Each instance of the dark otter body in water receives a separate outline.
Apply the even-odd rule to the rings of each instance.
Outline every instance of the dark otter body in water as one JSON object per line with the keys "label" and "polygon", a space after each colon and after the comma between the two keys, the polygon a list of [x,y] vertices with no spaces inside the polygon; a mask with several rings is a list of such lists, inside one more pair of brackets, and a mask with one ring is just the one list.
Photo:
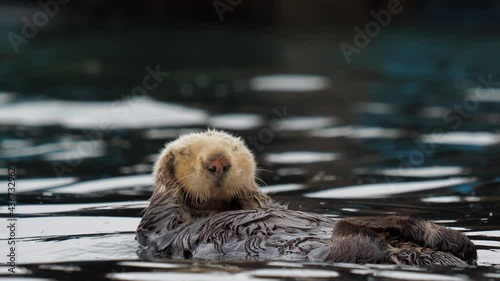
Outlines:
{"label": "dark otter body in water", "polygon": [[184,136],[173,142],[164,150],[155,166],[155,189],[151,201],[137,230],[139,243],[148,247],[149,252],[162,257],[208,259],[243,259],[248,258],[271,259],[306,260],[334,262],[411,264],[420,265],[444,265],[465,266],[476,263],[477,256],[474,244],[464,234],[424,220],[399,216],[356,218],[335,221],[320,215],[286,209],[261,192],[255,182],[255,160],[241,140],[221,132],[210,132]]}
{"label": "dark otter body in water", "polygon": [[259,209],[222,212],[181,225],[174,230],[165,232],[149,241],[150,251],[164,257],[206,259],[247,259],[245,258],[300,260],[357,263],[380,263],[422,265],[441,265],[464,266],[475,264],[477,257],[474,245],[461,233],[424,220],[396,216],[347,219],[336,222],[320,215],[284,209]]}

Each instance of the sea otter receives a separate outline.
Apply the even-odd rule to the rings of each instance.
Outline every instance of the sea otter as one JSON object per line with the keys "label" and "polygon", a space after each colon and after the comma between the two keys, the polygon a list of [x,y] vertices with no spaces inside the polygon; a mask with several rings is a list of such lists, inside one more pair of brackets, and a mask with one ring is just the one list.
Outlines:
{"label": "sea otter", "polygon": [[184,135],[167,145],[160,155],[154,167],[155,188],[150,202],[137,229],[137,239],[147,252],[160,257],[206,259],[240,259],[244,258],[305,260],[334,262],[464,266],[476,264],[477,256],[474,244],[463,234],[426,220],[404,216],[366,217],[349,218],[335,221],[321,215],[291,210],[273,200],[261,191],[255,180],[256,163],[252,154],[241,139],[221,131],[209,130],[205,132]]}

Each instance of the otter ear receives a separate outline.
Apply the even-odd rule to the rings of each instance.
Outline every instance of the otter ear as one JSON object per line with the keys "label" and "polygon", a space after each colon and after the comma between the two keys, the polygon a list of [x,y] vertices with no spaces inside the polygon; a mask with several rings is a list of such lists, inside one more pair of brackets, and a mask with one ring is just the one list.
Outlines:
{"label": "otter ear", "polygon": [[173,152],[170,152],[167,156],[165,160],[166,169],[171,176],[175,178],[175,156]]}
{"label": "otter ear", "polygon": [[174,152],[170,151],[164,151],[155,165],[155,169],[154,173],[155,179],[155,184],[157,187],[155,190],[156,191],[158,187],[168,186],[175,178],[175,156]]}

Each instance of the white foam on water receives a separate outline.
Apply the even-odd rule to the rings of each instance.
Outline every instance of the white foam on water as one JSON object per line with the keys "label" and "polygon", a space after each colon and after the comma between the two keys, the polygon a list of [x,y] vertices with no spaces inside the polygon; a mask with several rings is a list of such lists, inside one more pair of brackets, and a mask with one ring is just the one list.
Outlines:
{"label": "white foam on water", "polygon": [[422,141],[428,143],[440,144],[457,145],[465,145],[486,146],[495,145],[500,143],[500,134],[487,132],[446,132],[448,133],[436,134],[429,134],[421,136]]}
{"label": "white foam on water", "polygon": [[373,127],[342,126],[344,127],[336,127],[321,129],[313,130],[310,135],[316,137],[324,137],[328,138],[337,137],[345,137],[357,139],[383,138],[397,138],[401,136],[403,132],[403,130],[391,128]]}
{"label": "white foam on water", "polygon": [[254,77],[250,81],[250,88],[254,91],[281,92],[308,92],[324,90],[330,87],[330,80],[325,77],[317,75],[295,74],[278,74],[274,75],[267,75]]}
{"label": "white foam on water", "polygon": [[116,129],[138,129],[167,126],[179,126],[205,124],[208,115],[203,111],[182,106],[161,102],[146,98],[135,98],[126,100],[118,100],[110,102],[49,100],[12,103],[0,111],[0,124],[37,126],[52,125],[60,125],[68,128],[105,130]]}
{"label": "white foam on water", "polygon": [[51,192],[55,194],[60,193],[81,194],[107,191],[125,188],[130,188],[136,186],[152,186],[154,182],[154,178],[152,174],[146,174],[142,175],[136,175],[115,177],[102,179],[85,181],[69,185],[68,186],[51,190]]}
{"label": "white foam on water", "polygon": [[247,273],[257,277],[260,276],[264,277],[287,278],[326,278],[339,277],[339,272],[331,270],[311,269],[307,269],[303,268],[303,269],[292,268],[280,269],[266,268],[264,269],[258,269],[250,271]]}
{"label": "white foam on water", "polygon": [[271,262],[267,262],[268,267],[269,266],[284,267],[289,267],[300,268],[304,267],[304,265],[300,263],[295,262],[277,261],[269,261]]}
{"label": "white foam on water", "polygon": [[486,230],[484,231],[479,231],[467,232],[466,235],[474,236],[478,236],[495,237],[500,237],[500,230]]}
{"label": "white foam on water", "polygon": [[219,129],[240,130],[246,130],[255,128],[260,126],[264,122],[260,116],[252,114],[226,114],[224,115],[220,115],[211,117],[208,121],[208,125]]}
{"label": "white foam on water", "polygon": [[17,218],[17,225],[18,225],[16,238],[21,239],[25,238],[57,236],[74,235],[99,234],[122,232],[135,232],[141,218],[137,217],[119,217],[81,216],[53,216],[49,217]]}
{"label": "white foam on water", "polygon": [[407,177],[438,177],[445,176],[462,175],[466,173],[466,169],[462,167],[456,166],[433,166],[431,167],[407,167],[397,168],[375,169],[372,170],[368,169],[358,169],[357,172],[364,174],[371,174],[392,176]]}
{"label": "white foam on water", "polygon": [[335,117],[317,116],[300,116],[298,117],[292,117],[279,119],[279,126],[278,130],[285,131],[303,131],[322,128],[335,125],[337,123],[337,119]]}
{"label": "white foam on water", "polygon": [[7,149],[0,151],[0,156],[4,158],[30,157],[36,156],[40,156],[52,153],[63,151],[70,147],[71,147],[71,142],[66,140],[62,140],[59,142],[42,144],[33,146],[21,147],[15,147]]}
{"label": "white foam on water", "polygon": [[235,273],[224,271],[216,272],[218,271],[205,272],[203,275],[195,272],[142,272],[119,273],[110,273],[106,275],[109,278],[115,280],[145,280],[149,281],[162,280],[187,280],[191,281],[206,280],[225,280],[232,281],[255,280],[276,280],[276,278],[327,278],[338,277],[339,273],[332,270],[310,269],[293,268],[279,268],[259,269]]}
{"label": "white foam on water", "polygon": [[274,277],[273,279],[254,277],[248,274],[248,272],[234,273],[229,273],[224,271],[214,272],[205,272],[202,274],[195,272],[177,272],[173,271],[169,272],[160,272],[136,272],[114,273],[110,273],[106,274],[106,277],[112,280],[136,281],[157,281],[172,280],[195,281],[217,280],[220,281],[265,281],[276,280]]}
{"label": "white foam on water", "polygon": [[456,220],[452,220],[454,219],[448,220],[442,219],[444,220],[434,220],[434,222],[442,224],[456,223],[458,221]]}
{"label": "white foam on water", "polygon": [[[63,262],[93,260],[101,261],[106,260],[115,260],[138,259],[137,255],[138,243],[135,239],[135,230],[141,218],[117,217],[104,217],[94,216],[90,217],[76,216],[55,216],[51,217],[18,218],[16,222],[16,246],[17,264]],[[7,242],[0,244],[0,250],[6,252]]]}
{"label": "white foam on water", "polygon": [[281,176],[300,175],[306,174],[307,172],[307,170],[302,168],[294,167],[287,167],[285,168],[280,168],[276,170],[276,173]]}
{"label": "white foam on water", "polygon": [[403,131],[399,129],[386,128],[378,127],[355,127],[351,136],[353,138],[357,138],[361,139],[368,138],[397,138],[401,136]]}
{"label": "white foam on water", "polygon": [[0,148],[5,150],[9,149],[20,148],[33,145],[33,141],[20,139],[1,139],[0,142]]}
{"label": "white foam on water", "polygon": [[466,98],[472,100],[472,101],[485,102],[491,102],[493,103],[500,102],[500,88],[486,88],[479,87],[475,88],[471,88],[466,90]]}
{"label": "white foam on water", "polygon": [[271,194],[283,192],[293,191],[300,190],[305,188],[305,186],[301,184],[296,184],[293,183],[289,184],[282,184],[276,185],[264,186],[260,188],[264,193]]}
{"label": "white foam on water", "polygon": [[153,129],[147,129],[143,134],[143,136],[147,139],[173,139],[185,134],[203,132],[204,130],[192,128],[187,129],[187,128],[157,128]]}
{"label": "white foam on water", "polygon": [[[0,105],[5,104],[7,104],[11,102],[15,99],[16,94],[15,93],[7,92],[1,92],[0,90]],[[3,108],[0,109],[3,110]]]}
{"label": "white foam on water", "polygon": [[265,161],[272,163],[291,164],[306,163],[310,163],[325,162],[332,161],[338,159],[338,155],[334,153],[323,152],[301,151],[293,151],[295,152],[272,153],[265,155]]}
{"label": "white foam on water", "polygon": [[21,239],[17,241],[18,247],[18,255],[17,264],[69,262],[96,261],[133,260],[138,260],[137,252],[139,245],[135,239],[135,233],[126,233],[124,234],[114,234],[94,236],[77,236],[71,239],[61,236],[56,238],[52,237],[47,241],[43,241],[39,239]]}
{"label": "white foam on water", "polygon": [[[33,214],[49,214],[60,213],[92,211],[100,210],[121,209],[141,208],[145,208],[150,203],[147,201],[123,201],[121,202],[115,202],[93,203],[86,203],[58,204],[22,204],[16,206],[16,214],[28,215]],[[0,206],[0,214],[8,214],[9,211],[7,206]]]}
{"label": "white foam on water", "polygon": [[[10,279],[11,278],[8,279],[0,278],[0,280],[11,281],[11,280],[20,281],[54,281],[55,279],[42,278],[34,277],[18,277],[20,278]],[[24,268],[20,267],[19,268],[16,264],[15,273],[16,275],[25,274],[31,274],[32,272]],[[5,272],[7,272],[8,267],[5,267]]]}
{"label": "white foam on water", "polygon": [[447,281],[468,281],[469,279],[468,277],[462,276],[445,275],[432,273],[414,272],[405,271],[391,270],[378,270],[380,271],[375,271],[373,275],[377,277],[381,277],[398,279],[403,280],[426,280]]}
{"label": "white foam on water", "polygon": [[479,249],[477,250],[478,256],[478,265],[500,265],[500,252],[497,250],[491,250]]}
{"label": "white foam on water", "polygon": [[359,185],[334,188],[316,192],[305,194],[306,197],[315,198],[372,198],[387,197],[393,194],[400,194],[412,192],[447,187],[471,182],[475,179],[469,178],[449,178],[451,179],[446,179],[426,181],[403,182],[393,183],[382,183]]}
{"label": "white foam on water", "polygon": [[55,152],[47,153],[42,156],[45,160],[52,161],[62,161],[64,162],[79,159],[98,158],[106,155],[106,143],[102,141],[77,141],[75,142],[67,142],[63,144],[64,148],[64,151]]}
{"label": "white foam on water", "polygon": [[189,266],[186,264],[176,263],[158,262],[146,261],[148,262],[138,261],[126,261],[122,262],[118,262],[117,265],[132,267],[156,268],[184,268]]}
{"label": "white foam on water", "polygon": [[336,127],[328,128],[313,130],[310,134],[311,136],[316,137],[323,137],[327,138],[340,137],[345,137],[349,136],[353,134],[353,128],[350,126],[343,126],[341,127]]}
{"label": "white foam on water", "polygon": [[46,270],[60,271],[69,272],[75,272],[82,271],[82,268],[78,266],[69,265],[63,264],[65,265],[53,264],[42,264],[44,265],[40,265],[38,268]]}
{"label": "white foam on water", "polygon": [[473,241],[475,245],[478,245],[492,247],[496,247],[500,248],[500,241],[482,240],[476,240],[476,239]]}
{"label": "white foam on water", "polygon": [[435,203],[448,203],[469,202],[478,202],[482,199],[480,197],[472,196],[435,196],[437,197],[432,197],[422,198],[421,200],[422,202]]}

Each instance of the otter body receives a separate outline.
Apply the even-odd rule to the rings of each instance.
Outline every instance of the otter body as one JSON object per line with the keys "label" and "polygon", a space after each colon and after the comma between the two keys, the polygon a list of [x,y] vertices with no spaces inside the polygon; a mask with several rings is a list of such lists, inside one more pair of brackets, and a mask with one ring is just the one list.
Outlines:
{"label": "otter body", "polygon": [[252,155],[241,140],[222,132],[210,131],[203,133],[183,136],[168,145],[161,154],[155,166],[155,190],[137,231],[138,242],[147,247],[147,252],[157,256],[173,258],[216,259],[243,259],[247,258],[301,260],[360,263],[378,263],[465,266],[476,263],[477,256],[474,244],[462,233],[425,220],[400,216],[343,219],[335,221],[321,215],[291,210],[275,202],[260,190],[255,181],[256,164]]}

